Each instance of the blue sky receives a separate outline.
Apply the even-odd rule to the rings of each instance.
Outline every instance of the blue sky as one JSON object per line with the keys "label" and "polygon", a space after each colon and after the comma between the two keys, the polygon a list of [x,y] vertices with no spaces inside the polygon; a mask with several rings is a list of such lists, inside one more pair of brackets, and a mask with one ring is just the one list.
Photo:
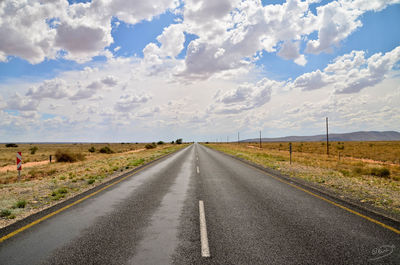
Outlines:
{"label": "blue sky", "polygon": [[[384,119],[388,113],[396,113],[398,102],[393,103],[393,107],[370,102],[372,107],[365,107],[378,93],[383,99],[393,93],[396,102],[399,93],[397,48],[400,44],[400,4],[382,1],[375,5],[365,6],[362,1],[289,1],[240,2],[224,0],[214,4],[205,2],[198,8],[190,1],[176,1],[158,0],[152,5],[118,2],[102,3],[108,11],[100,14],[90,1],[61,1],[36,7],[37,14],[45,14],[45,10],[58,10],[48,17],[41,15],[29,17],[31,28],[24,29],[20,27],[23,17],[6,16],[0,20],[0,32],[8,35],[7,45],[0,45],[0,108],[3,139],[15,140],[11,130],[22,127],[27,129],[21,141],[42,139],[41,132],[47,128],[51,132],[46,140],[68,140],[70,135],[56,133],[57,125],[69,132],[73,128],[80,132],[72,140],[88,141],[91,137],[85,130],[97,130],[102,141],[128,141],[131,134],[139,141],[153,140],[149,136],[172,138],[183,135],[200,140],[205,132],[218,137],[239,129],[245,135],[261,129],[272,136],[283,136],[289,134],[307,135],[319,132],[320,120],[325,114],[338,118],[332,123],[337,132],[364,130],[397,130],[393,124],[399,121],[399,115],[391,115],[391,120],[381,123],[371,116],[377,113]],[[281,9],[286,15],[282,18],[274,17],[273,9]],[[15,10],[28,10],[28,3],[14,6]],[[352,109],[343,107],[351,99],[357,103]],[[353,112],[362,113],[364,120],[354,120]],[[102,126],[108,121],[113,130],[109,132]],[[384,73],[375,71],[376,63],[385,69]],[[0,8],[10,8],[12,2],[6,1]],[[290,113],[287,118],[282,115],[285,111]],[[75,13],[81,16],[70,16]]]}

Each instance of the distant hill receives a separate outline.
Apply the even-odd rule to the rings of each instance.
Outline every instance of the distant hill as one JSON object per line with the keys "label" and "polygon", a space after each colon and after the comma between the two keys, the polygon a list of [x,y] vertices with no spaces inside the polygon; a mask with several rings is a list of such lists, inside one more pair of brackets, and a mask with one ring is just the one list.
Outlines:
{"label": "distant hill", "polygon": [[[386,131],[382,132],[376,131],[358,131],[360,132],[345,133],[341,133],[337,134],[335,133],[329,134],[329,140],[332,141],[400,141],[400,133],[395,131]],[[274,138],[262,138],[262,142],[309,142],[326,141],[326,135],[317,135],[313,136],[290,136]],[[240,142],[258,142],[260,138],[250,139],[243,140]]]}

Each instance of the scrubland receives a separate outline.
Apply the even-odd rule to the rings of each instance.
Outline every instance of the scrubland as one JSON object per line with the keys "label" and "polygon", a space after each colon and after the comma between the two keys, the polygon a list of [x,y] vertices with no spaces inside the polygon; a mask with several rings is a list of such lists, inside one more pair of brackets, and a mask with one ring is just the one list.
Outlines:
{"label": "scrubland", "polygon": [[[153,148],[146,148],[146,144],[126,143],[98,144],[79,144],[18,144],[18,147],[7,147],[3,144],[0,148],[0,228],[9,224],[91,188],[146,163],[187,146],[186,144],[152,144]],[[16,167],[16,152],[22,152],[23,163],[19,181]],[[31,151],[34,146],[38,147],[35,153]],[[52,155],[52,163],[49,163],[49,155]],[[71,162],[57,162],[57,158],[61,160]]]}
{"label": "scrubland", "polygon": [[400,142],[331,142],[329,148],[330,155],[326,155],[326,142],[298,142],[292,143],[292,164],[290,164],[289,143],[285,142],[271,143],[263,143],[260,149],[258,143],[234,143],[206,144],[208,146],[221,151],[279,171],[287,176],[304,180],[313,185],[320,186],[337,194],[342,197],[357,201],[362,204],[369,205],[400,216]]}

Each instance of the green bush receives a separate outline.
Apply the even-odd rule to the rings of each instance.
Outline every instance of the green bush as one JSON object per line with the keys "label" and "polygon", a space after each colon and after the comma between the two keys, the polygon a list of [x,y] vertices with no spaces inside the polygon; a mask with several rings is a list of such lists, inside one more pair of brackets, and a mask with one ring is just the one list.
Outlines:
{"label": "green bush", "polygon": [[26,204],[26,201],[24,200],[19,200],[16,204],[16,208],[25,208]]}
{"label": "green bush", "polygon": [[183,142],[182,138],[180,138],[175,141],[177,145],[178,144],[182,144],[182,140]]}
{"label": "green bush", "polygon": [[163,145],[165,143],[162,141],[157,142],[158,145]]}
{"label": "green bush", "polygon": [[172,141],[171,140],[171,144],[174,144],[176,142]]}
{"label": "green bush", "polygon": [[14,143],[9,143],[4,145],[7,147],[18,147],[18,145]]}
{"label": "green bush", "polygon": [[152,144],[146,144],[145,147],[147,149],[151,149],[156,148],[156,144],[154,143],[150,143]]}
{"label": "green bush", "polygon": [[382,167],[374,167],[376,168],[371,168],[370,170],[370,174],[374,176],[382,177],[387,178],[390,176],[390,172],[389,169]]}
{"label": "green bush", "polygon": [[38,149],[38,147],[34,146],[30,148],[30,152],[31,154],[35,154]]}
{"label": "green bush", "polygon": [[98,151],[101,153],[103,153],[110,154],[115,152],[112,150],[107,146],[103,147]]}
{"label": "green bush", "polygon": [[95,179],[89,179],[87,182],[89,185],[94,183],[95,181]]}
{"label": "green bush", "polygon": [[80,153],[73,153],[68,150],[63,150],[65,151],[59,150],[58,149],[55,155],[57,163],[58,162],[72,162],[81,161],[85,159],[84,155]]}
{"label": "green bush", "polygon": [[92,153],[94,153],[96,151],[95,147],[91,146],[93,147],[91,147],[87,150]]}
{"label": "green bush", "polygon": [[6,217],[11,215],[11,211],[7,209],[2,209],[0,213],[0,217]]}

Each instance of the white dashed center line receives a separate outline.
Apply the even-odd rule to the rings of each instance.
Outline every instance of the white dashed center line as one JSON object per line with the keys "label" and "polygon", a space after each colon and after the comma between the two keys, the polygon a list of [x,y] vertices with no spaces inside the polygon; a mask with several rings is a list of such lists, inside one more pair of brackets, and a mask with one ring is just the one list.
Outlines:
{"label": "white dashed center line", "polygon": [[210,254],[208,240],[206,222],[205,215],[204,204],[202,200],[200,200],[199,203],[199,209],[200,223],[200,227],[201,245],[201,249],[202,257],[210,257]]}
{"label": "white dashed center line", "polygon": [[197,168],[197,174],[201,173],[200,172],[198,165]]}

